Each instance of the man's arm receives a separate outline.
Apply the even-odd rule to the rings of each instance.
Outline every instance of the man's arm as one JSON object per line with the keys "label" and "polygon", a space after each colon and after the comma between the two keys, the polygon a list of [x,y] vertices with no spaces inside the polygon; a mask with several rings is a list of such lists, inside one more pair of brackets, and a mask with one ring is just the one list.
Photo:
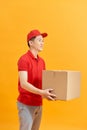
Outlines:
{"label": "man's arm", "polygon": [[51,93],[52,91],[52,89],[48,89],[42,90],[37,88],[28,82],[27,83],[28,79],[28,76],[27,71],[19,71],[19,78],[21,87],[26,90],[35,94],[38,94],[46,98],[51,100],[55,100],[56,97],[57,96]]}

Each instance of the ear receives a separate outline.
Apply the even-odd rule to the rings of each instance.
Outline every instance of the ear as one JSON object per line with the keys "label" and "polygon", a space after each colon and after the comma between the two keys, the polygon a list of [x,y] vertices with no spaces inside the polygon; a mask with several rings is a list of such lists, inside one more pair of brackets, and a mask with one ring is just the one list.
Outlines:
{"label": "ear", "polygon": [[29,45],[32,46],[33,41],[29,41]]}

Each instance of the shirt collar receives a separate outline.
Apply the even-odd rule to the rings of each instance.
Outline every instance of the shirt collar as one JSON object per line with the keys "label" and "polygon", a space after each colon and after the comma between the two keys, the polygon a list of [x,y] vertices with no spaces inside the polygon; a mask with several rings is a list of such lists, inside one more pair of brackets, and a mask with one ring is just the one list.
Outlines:
{"label": "shirt collar", "polygon": [[33,53],[29,50],[28,49],[28,54],[34,59],[39,60],[39,56],[37,54],[37,58],[34,57]]}

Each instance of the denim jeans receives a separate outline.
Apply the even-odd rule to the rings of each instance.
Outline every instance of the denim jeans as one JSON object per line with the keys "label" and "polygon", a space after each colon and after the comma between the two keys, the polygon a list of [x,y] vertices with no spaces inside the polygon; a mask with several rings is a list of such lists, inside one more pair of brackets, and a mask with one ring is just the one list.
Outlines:
{"label": "denim jeans", "polygon": [[17,104],[19,119],[20,126],[19,130],[39,130],[41,120],[42,110],[42,106],[31,106],[23,104],[24,103],[17,102]]}

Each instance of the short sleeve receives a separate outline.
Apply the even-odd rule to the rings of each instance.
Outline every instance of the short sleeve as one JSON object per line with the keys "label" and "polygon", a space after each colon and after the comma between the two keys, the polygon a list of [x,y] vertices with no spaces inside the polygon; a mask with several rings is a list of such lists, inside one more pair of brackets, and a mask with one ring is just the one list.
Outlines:
{"label": "short sleeve", "polygon": [[17,66],[18,64],[18,71],[28,71],[28,64],[26,60],[22,58],[21,57],[18,61]]}

